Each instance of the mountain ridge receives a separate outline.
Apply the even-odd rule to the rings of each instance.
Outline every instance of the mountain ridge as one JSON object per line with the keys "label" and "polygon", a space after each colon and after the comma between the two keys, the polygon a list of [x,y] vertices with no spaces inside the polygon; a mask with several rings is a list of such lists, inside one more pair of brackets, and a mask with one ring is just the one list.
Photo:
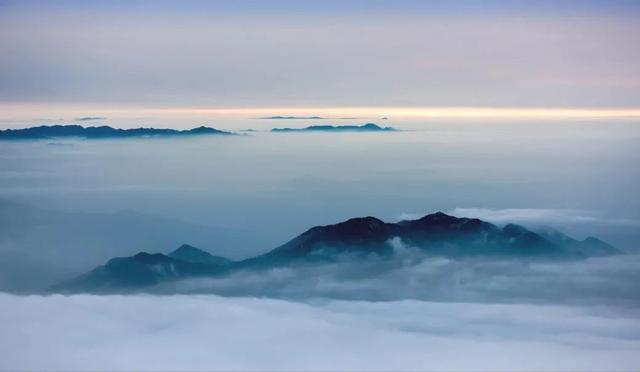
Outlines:
{"label": "mountain ridge", "polygon": [[235,135],[235,133],[224,131],[209,127],[203,126],[185,130],[150,128],[143,128],[121,129],[108,126],[94,126],[84,127],[80,125],[43,125],[41,126],[19,129],[12,129],[0,130],[0,140],[37,139],[46,139],[66,137],[76,137],[89,139],[145,137],[152,136],[162,137],[163,136],[185,136],[208,135]]}
{"label": "mountain ridge", "polygon": [[168,254],[141,252],[133,256],[115,258],[85,274],[54,287],[53,291],[116,291],[126,289],[139,289],[163,282],[198,276],[216,276],[242,269],[258,269],[295,265],[299,262],[318,263],[335,261],[347,254],[353,259],[366,259],[371,253],[385,258],[395,253],[390,241],[398,237],[405,245],[418,248],[427,255],[453,258],[472,257],[498,257],[537,259],[578,259],[596,256],[619,254],[620,250],[596,238],[590,237],[580,241],[569,237],[555,230],[546,230],[538,233],[516,224],[507,224],[503,228],[476,218],[456,217],[437,212],[415,220],[405,220],[395,223],[388,223],[372,216],[352,218],[336,224],[313,227],[283,244],[263,254],[240,261],[233,261],[185,244]]}

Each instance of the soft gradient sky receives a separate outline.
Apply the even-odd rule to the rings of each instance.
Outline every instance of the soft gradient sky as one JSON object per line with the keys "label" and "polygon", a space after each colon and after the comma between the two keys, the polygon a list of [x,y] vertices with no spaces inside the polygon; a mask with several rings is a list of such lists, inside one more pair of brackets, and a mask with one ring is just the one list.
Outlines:
{"label": "soft gradient sky", "polygon": [[178,2],[108,1],[0,1],[0,105],[5,113],[0,120],[24,119],[27,111],[33,119],[54,119],[62,109],[91,116],[98,109],[135,110],[142,108],[276,108],[277,114],[288,114],[287,108],[384,107],[513,107],[640,108],[640,43],[636,42],[640,31],[640,2],[630,1],[462,1],[453,3],[444,1],[182,1]]}

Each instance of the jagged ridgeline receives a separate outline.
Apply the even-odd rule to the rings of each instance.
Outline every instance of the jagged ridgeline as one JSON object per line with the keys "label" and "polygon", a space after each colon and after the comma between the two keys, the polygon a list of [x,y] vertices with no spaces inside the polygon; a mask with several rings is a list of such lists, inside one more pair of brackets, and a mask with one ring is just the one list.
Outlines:
{"label": "jagged ridgeline", "polygon": [[600,240],[592,237],[582,240],[576,240],[549,227],[535,232],[521,226],[510,224],[502,227],[474,218],[459,218],[438,212],[416,220],[407,220],[396,223],[386,223],[374,217],[354,218],[338,224],[314,227],[286,243],[264,254],[241,261],[231,261],[185,244],[167,255],[159,253],[153,254],[142,252],[130,257],[113,258],[106,263],[83,275],[55,286],[51,290],[59,292],[114,292],[138,290],[164,282],[193,277],[222,276],[238,270],[262,269],[305,264],[320,265],[346,259],[355,260],[366,260],[372,257],[382,259],[394,256],[394,248],[390,241],[400,239],[404,245],[413,247],[426,255],[454,258],[479,257],[525,259],[581,259],[589,257],[619,254],[619,250]]}

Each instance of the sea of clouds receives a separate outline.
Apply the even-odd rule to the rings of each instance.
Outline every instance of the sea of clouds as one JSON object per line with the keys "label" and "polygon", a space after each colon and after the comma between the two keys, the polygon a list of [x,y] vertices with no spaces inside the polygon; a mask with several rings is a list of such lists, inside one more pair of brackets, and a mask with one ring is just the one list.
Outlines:
{"label": "sea of clouds", "polygon": [[111,296],[78,295],[24,296],[0,294],[0,322],[3,330],[0,334],[0,370],[11,370],[334,370],[632,370],[640,367],[640,313],[631,309],[606,306],[572,306],[513,304],[444,303],[410,300],[382,302],[321,300],[297,302],[260,298],[228,298],[211,295],[157,296],[153,295]]}

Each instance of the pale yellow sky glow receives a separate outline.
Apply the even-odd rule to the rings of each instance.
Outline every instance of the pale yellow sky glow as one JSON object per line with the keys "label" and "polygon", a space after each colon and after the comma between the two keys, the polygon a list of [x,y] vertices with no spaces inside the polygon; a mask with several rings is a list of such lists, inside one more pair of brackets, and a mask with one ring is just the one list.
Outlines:
{"label": "pale yellow sky glow", "polygon": [[119,120],[127,121],[144,118],[163,119],[215,118],[246,119],[273,116],[319,116],[332,119],[354,118],[375,120],[385,116],[391,119],[491,119],[515,120],[540,119],[631,119],[640,118],[640,108],[507,108],[485,107],[228,107],[147,107],[125,106],[5,104],[0,106],[2,126],[6,128],[11,124],[32,123],[72,122],[81,117],[104,117],[108,123],[117,124]]}
{"label": "pale yellow sky glow", "polygon": [[585,108],[503,108],[481,107],[341,107],[295,108],[281,107],[279,108],[197,108],[177,109],[173,108],[150,110],[158,112],[196,114],[251,115],[301,115],[340,116],[362,116],[366,117],[387,116],[394,116],[408,118],[506,118],[512,119],[565,118],[605,118],[640,117],[640,108],[620,109]]}

